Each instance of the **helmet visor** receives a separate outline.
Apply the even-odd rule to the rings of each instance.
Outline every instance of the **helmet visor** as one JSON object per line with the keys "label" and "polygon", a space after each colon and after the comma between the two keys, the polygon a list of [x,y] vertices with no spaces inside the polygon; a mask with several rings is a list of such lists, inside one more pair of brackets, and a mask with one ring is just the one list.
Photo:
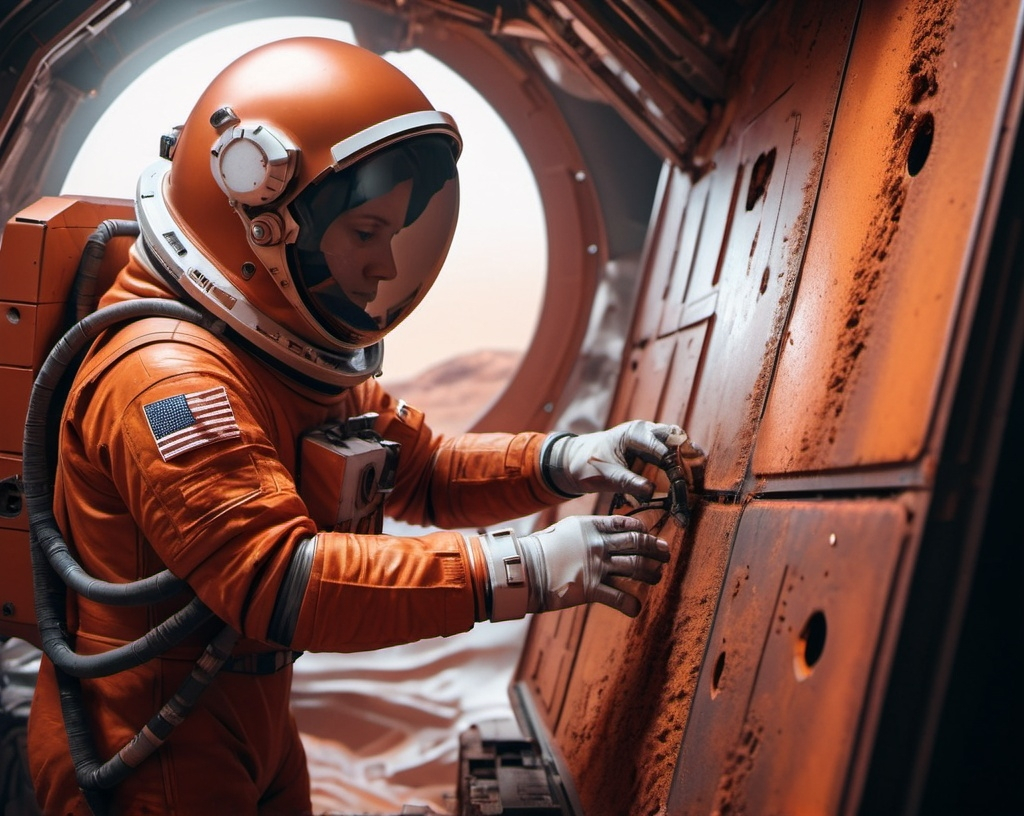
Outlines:
{"label": "helmet visor", "polygon": [[458,181],[451,141],[446,137],[432,134],[414,137],[386,148],[308,187],[290,206],[300,230],[291,258],[293,276],[307,309],[318,323],[343,344],[362,349],[378,341],[414,309],[430,289],[447,255],[456,224],[459,200]]}

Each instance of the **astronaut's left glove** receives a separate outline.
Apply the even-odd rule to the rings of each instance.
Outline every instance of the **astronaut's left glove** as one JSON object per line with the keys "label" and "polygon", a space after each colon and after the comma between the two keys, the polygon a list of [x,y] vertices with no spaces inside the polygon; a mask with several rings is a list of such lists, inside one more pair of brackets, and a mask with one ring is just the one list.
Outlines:
{"label": "astronaut's left glove", "polygon": [[650,464],[659,464],[669,451],[664,441],[671,435],[683,433],[678,426],[635,420],[616,426],[608,430],[577,436],[571,434],[551,435],[542,450],[542,471],[551,486],[568,497],[601,492],[626,493],[641,499],[648,499],[654,493],[654,483],[630,469],[636,457]]}
{"label": "astronaut's left glove", "polygon": [[660,581],[663,566],[670,558],[668,542],[649,533],[640,519],[623,515],[606,516],[569,516],[534,534],[517,536],[511,529],[481,534],[476,540],[484,555],[488,574],[489,620],[497,621],[521,618],[527,614],[568,608],[589,603],[602,603],[633,618],[640,613],[641,601],[637,590],[621,583],[616,579],[629,579],[652,585]]}

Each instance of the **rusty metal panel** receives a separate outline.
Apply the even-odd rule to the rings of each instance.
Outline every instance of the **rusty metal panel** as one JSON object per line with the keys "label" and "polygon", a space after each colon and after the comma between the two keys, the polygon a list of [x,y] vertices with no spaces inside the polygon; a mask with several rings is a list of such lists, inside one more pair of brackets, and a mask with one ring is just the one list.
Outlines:
{"label": "rusty metal panel", "polygon": [[674,564],[635,622],[596,607],[587,614],[566,684],[554,736],[587,813],[837,813],[857,807],[858,768],[871,749],[923,524],[930,512],[932,470],[956,361],[959,317],[971,319],[969,262],[982,256],[980,226],[1019,28],[1018,4],[867,0],[841,4],[793,0],[769,6],[752,36],[708,171],[689,188],[684,202],[667,196],[643,266],[648,281],[610,421],[638,416],[680,423],[708,453],[707,502],[694,519],[688,572]]}
{"label": "rusty metal panel", "polygon": [[[621,381],[612,415],[619,418],[642,417],[687,427],[691,399],[700,373],[711,325],[709,308],[703,311],[692,310],[695,317],[693,324],[683,330],[654,341],[641,350],[634,350],[628,365],[629,374]],[[713,308],[713,299],[702,303]]]}
{"label": "rusty metal panel", "polygon": [[622,417],[638,416],[656,418],[658,413],[665,382],[670,373],[673,361],[676,342],[674,336],[653,341],[648,347],[646,353],[639,357],[636,375],[636,384],[629,402]]}
{"label": "rusty metal panel", "polygon": [[770,265],[768,259],[773,248],[782,244],[777,222],[796,217],[782,214],[783,202],[798,213],[803,205],[805,175],[790,179],[788,171],[800,117],[794,117],[785,97],[751,125],[741,139],[739,150],[743,181],[735,197],[728,237],[719,269],[715,323],[704,364],[716,375],[705,380],[695,399],[695,410],[689,432],[715,453],[708,472],[709,488],[735,490],[746,475],[748,457],[780,334],[779,313],[785,314],[792,277],[781,263]]}
{"label": "rusty metal panel", "polygon": [[[673,371],[673,390],[684,411],[663,410],[663,415],[679,422],[709,451],[708,489],[735,492],[746,477],[757,428],[782,338],[797,277],[855,16],[856,7],[826,8],[827,3],[787,3],[766,21],[750,46],[752,56],[739,85],[733,123],[714,155],[714,169],[694,184],[681,224],[668,282],[658,289],[666,294],[657,311],[662,338],[685,332],[706,321],[704,341],[696,363],[688,359],[688,376]],[[645,342],[647,353],[656,354],[647,337],[636,336],[634,342]],[[800,25],[801,14],[815,20],[815,25]],[[665,260],[667,253],[651,253],[651,258]]]}
{"label": "rusty metal panel", "polygon": [[978,206],[990,181],[992,147],[1000,135],[1009,61],[1014,56],[1018,3],[986,2],[983,15],[974,4],[951,2],[893,2],[865,1],[829,149],[798,291],[757,447],[754,469],[764,475],[815,471],[911,461],[924,453],[948,361],[967,268],[975,250]]}
{"label": "rusty metal panel", "polygon": [[669,285],[665,293],[665,300],[659,334],[663,335],[671,333],[684,325],[682,316],[687,298],[689,284],[696,260],[699,243],[702,236],[708,208],[708,194],[711,187],[709,175],[694,185],[690,193],[680,228],[679,241],[671,269],[669,271]]}
{"label": "rusty metal panel", "polygon": [[539,616],[531,625],[523,651],[523,661],[517,672],[517,677],[530,693],[536,709],[553,731],[559,720],[566,690],[588,610],[583,606]]}
{"label": "rusty metal panel", "polygon": [[[737,161],[734,144],[720,149],[715,157],[715,169],[703,178],[697,188],[703,200],[702,214],[699,225],[700,232],[693,247],[688,279],[677,289],[687,301],[691,302],[702,299],[716,292],[725,248],[728,243],[733,215],[743,181],[743,169]],[[684,319],[680,318],[678,326],[685,325]]]}
{"label": "rusty metal panel", "polygon": [[645,283],[639,300],[637,321],[633,329],[633,336],[636,341],[645,341],[657,336],[662,312],[672,273],[675,268],[681,229],[687,209],[687,203],[692,184],[689,177],[682,169],[665,164],[658,196],[654,206],[655,214],[645,247],[641,270]]}
{"label": "rusty metal panel", "polygon": [[711,325],[710,319],[697,322],[674,335],[675,346],[672,364],[664,385],[658,411],[655,417],[657,421],[676,424],[684,428],[690,425],[690,407],[692,396],[697,389]]}
{"label": "rusty metal panel", "polygon": [[[787,4],[766,26],[752,49],[767,52],[784,37],[785,49],[777,60],[750,64],[733,129],[715,154],[714,168],[692,187],[673,173],[666,182],[651,243],[645,248],[645,288],[610,421],[641,417],[681,423],[710,453],[709,489],[734,491],[745,477],[753,437],[788,310],[856,9],[835,10],[821,2]],[[553,732],[587,813],[655,813],[666,801],[741,504],[708,504],[697,514],[685,544],[670,542],[688,555],[673,561],[661,584],[647,592],[644,610],[635,622],[595,605],[586,616],[570,674],[536,672],[539,638],[531,638],[518,674],[535,673],[534,685],[548,713],[545,726]],[[820,27],[793,24],[794,8],[821,16]]]}
{"label": "rusty metal panel", "polygon": [[644,609],[635,621],[598,604],[590,607],[555,736],[578,788],[585,814],[653,813],[666,798],[728,558],[728,554],[740,513],[738,505],[712,505],[699,509],[695,535],[682,543],[677,534],[670,537],[674,555],[660,584],[646,589]]}
{"label": "rusty metal panel", "polygon": [[743,513],[678,762],[667,810],[673,816],[732,812],[806,814],[840,813],[846,775],[858,734],[899,563],[906,542],[915,534],[913,517],[922,518],[923,498],[915,494],[885,499],[752,502]]}

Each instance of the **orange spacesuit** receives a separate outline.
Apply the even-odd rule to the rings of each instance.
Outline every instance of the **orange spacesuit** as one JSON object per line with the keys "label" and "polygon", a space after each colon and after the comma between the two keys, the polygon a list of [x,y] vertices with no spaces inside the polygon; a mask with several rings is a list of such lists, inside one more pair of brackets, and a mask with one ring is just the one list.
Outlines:
{"label": "orange spacesuit", "polygon": [[[292,662],[301,651],[363,650],[468,630],[475,623],[598,601],[636,615],[640,602],[608,576],[657,582],[668,546],[627,516],[571,518],[533,534],[440,532],[414,538],[332,530],[339,519],[318,515],[309,492],[339,476],[300,454],[303,434],[331,422],[369,414],[375,435],[401,446],[386,512],[399,519],[446,528],[481,527],[526,515],[588,491],[650,492],[651,484],[626,466],[634,453],[658,461],[671,427],[636,421],[599,434],[468,434],[445,440],[431,433],[420,412],[385,393],[376,380],[384,335],[419,303],[444,260],[457,212],[458,133],[451,119],[433,110],[409,81],[378,57],[352,46],[314,38],[269,45],[239,60],[214,81],[184,126],[165,143],[163,159],[140,180],[137,204],[142,235],[102,307],[147,298],[185,300],[217,320],[205,326],[165,317],[145,317],[104,331],[77,372],[63,411],[54,513],[85,572],[111,584],[134,581],[166,569],[188,584],[174,597],[140,606],[112,607],[69,592],[66,621],[77,653],[91,656],[136,640],[196,596],[215,616],[155,659],[110,676],[81,678],[81,699],[98,755],[109,758],[131,739],[186,679],[207,642],[226,625],[241,635],[227,661],[168,739],[114,788],[114,809],[126,813],[305,813],[311,808],[304,754],[288,705]],[[37,793],[45,813],[89,813],[72,761],[54,660],[44,659],[31,712],[28,750]]]}
{"label": "orange spacesuit", "polygon": [[[386,396],[374,378],[334,396],[314,395],[194,326],[158,318],[135,322],[98,347],[82,369],[67,405],[58,506],[64,507],[63,528],[72,532],[86,570],[108,581],[137,579],[167,566],[187,582],[221,618],[243,632],[267,632],[279,585],[296,544],[330,525],[310,519],[293,482],[299,433],[333,418],[378,411],[381,434],[402,444],[401,465],[388,510],[411,521],[450,527],[485,524],[528,513],[561,500],[538,478],[540,434],[465,436],[441,443],[427,431],[420,413]],[[472,562],[461,534],[443,531],[414,539],[322,532],[290,647],[299,650],[360,650],[464,631],[486,616],[473,570],[483,568],[482,555]],[[257,802],[226,783],[230,764],[259,769],[255,790],[285,789],[303,774],[302,751],[287,707],[289,669],[264,677],[225,672],[179,732],[182,744],[151,770],[160,780],[152,812],[163,813],[169,801],[183,813],[200,812],[187,798],[190,790],[209,808],[222,796],[224,811],[253,812]],[[97,729],[102,754],[112,755],[175,689],[212,633],[209,629],[153,664],[110,678],[94,680],[104,719]],[[171,396],[223,389],[238,432],[189,456],[163,461],[141,407]],[[80,651],[101,650],[133,640],[173,610],[116,610],[80,600],[72,618]],[[41,727],[51,740],[63,742],[63,729],[44,670],[33,710],[33,762],[41,751],[49,755],[35,781],[51,813],[77,795],[77,786],[61,792],[50,763],[71,765],[65,745],[56,750],[34,738]],[[187,736],[205,746],[200,772],[213,777],[175,785],[174,757],[188,754]],[[134,796],[151,785],[145,765],[124,783]],[[129,267],[119,282],[124,291],[138,290],[138,271]],[[270,650],[266,643],[242,641],[235,654]],[[302,799],[283,802],[282,812],[301,812]],[[205,706],[229,709],[208,715]],[[135,798],[132,812],[145,812]],[[253,756],[238,755],[245,744]]]}

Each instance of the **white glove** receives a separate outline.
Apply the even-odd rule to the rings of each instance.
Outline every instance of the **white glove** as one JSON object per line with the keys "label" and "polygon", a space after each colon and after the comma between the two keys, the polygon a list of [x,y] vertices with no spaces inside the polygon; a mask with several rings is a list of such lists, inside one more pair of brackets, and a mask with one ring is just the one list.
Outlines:
{"label": "white glove", "polygon": [[659,464],[669,451],[665,443],[667,436],[684,433],[678,426],[635,420],[615,426],[608,430],[577,436],[570,434],[552,437],[542,453],[545,474],[558,491],[568,495],[605,492],[627,493],[641,499],[649,499],[654,492],[654,483],[631,470],[632,458],[636,455],[649,464]]}
{"label": "white glove", "polygon": [[669,560],[669,547],[667,542],[647,533],[644,524],[637,518],[620,515],[607,516],[570,516],[532,535],[518,537],[510,530],[484,534],[478,538],[488,561],[491,589],[490,620],[495,621],[521,618],[527,613],[561,609],[593,602],[603,603],[633,618],[640,612],[641,604],[638,598],[609,581],[613,575],[654,585],[660,580],[663,564]]}

